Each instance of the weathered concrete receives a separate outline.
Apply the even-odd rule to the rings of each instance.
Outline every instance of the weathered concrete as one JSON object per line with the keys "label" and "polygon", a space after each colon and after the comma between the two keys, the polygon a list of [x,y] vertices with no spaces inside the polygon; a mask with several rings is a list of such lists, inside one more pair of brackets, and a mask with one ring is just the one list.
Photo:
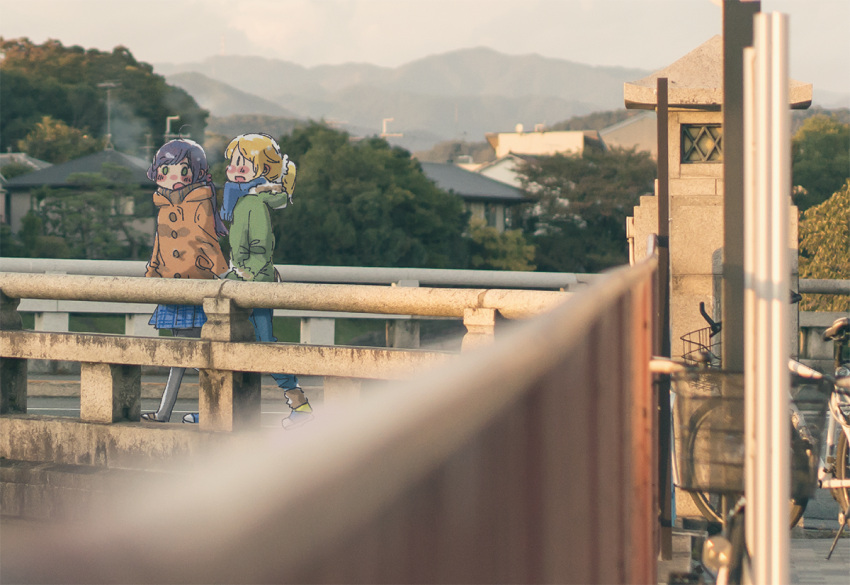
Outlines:
{"label": "weathered concrete", "polygon": [[53,333],[22,331],[0,331],[0,342],[3,356],[30,359],[55,359],[157,366],[181,366],[190,368],[256,372],[291,371],[304,375],[356,377],[382,379],[392,379],[455,357],[452,353],[421,350],[384,349],[334,346],[321,346],[281,343],[229,342],[173,338],[148,338],[90,334]]}
{"label": "weathered concrete", "polygon": [[220,446],[236,435],[205,432],[194,425],[166,425],[154,423],[119,422],[110,424],[87,422],[71,418],[27,415],[6,415],[0,428],[0,458],[24,461],[79,465],[93,465],[101,467],[155,470],[166,470],[177,460],[182,460],[203,453],[208,449]]}
{"label": "weathered concrete", "polygon": [[4,459],[0,459],[0,508],[4,517],[58,521],[67,520],[84,520],[101,509],[114,493],[126,491],[141,481],[148,481],[157,472],[44,462],[34,462]]}
{"label": "weathered concrete", "polygon": [[141,366],[104,363],[83,363],[81,365],[81,387],[87,388],[85,392],[81,392],[81,419],[86,421],[110,423],[122,420],[139,421],[141,412]]}

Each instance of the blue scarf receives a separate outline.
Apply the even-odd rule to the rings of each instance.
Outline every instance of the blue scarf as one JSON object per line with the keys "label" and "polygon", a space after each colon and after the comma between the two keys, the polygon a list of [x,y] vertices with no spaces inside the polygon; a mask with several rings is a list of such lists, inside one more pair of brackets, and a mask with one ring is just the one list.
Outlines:
{"label": "blue scarf", "polygon": [[251,189],[257,186],[268,182],[265,177],[259,177],[251,181],[242,183],[232,182],[225,182],[222,207],[220,211],[221,218],[226,221],[232,222],[233,216],[233,211],[239,199],[248,194]]}

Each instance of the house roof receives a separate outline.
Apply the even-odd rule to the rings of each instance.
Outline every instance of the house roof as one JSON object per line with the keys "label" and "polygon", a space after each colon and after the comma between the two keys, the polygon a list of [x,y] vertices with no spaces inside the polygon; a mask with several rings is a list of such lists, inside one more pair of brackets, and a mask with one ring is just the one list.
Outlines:
{"label": "house roof", "polygon": [[492,161],[481,164],[477,170],[478,174],[487,169],[503,165],[507,161],[513,162],[515,164],[519,164],[523,162],[533,162],[539,159],[541,155],[532,155],[509,152],[509,153]]}
{"label": "house roof", "polygon": [[505,202],[519,202],[525,200],[522,192],[516,188],[477,173],[468,171],[452,164],[442,163],[421,162],[423,173],[441,189],[455,193],[464,199],[497,200]]}
{"label": "house roof", "polygon": [[12,164],[24,164],[36,170],[40,170],[52,166],[51,163],[34,158],[24,153],[13,153],[0,153],[0,167]]}
{"label": "house roof", "polygon": [[113,150],[105,150],[63,163],[53,165],[38,171],[15,177],[6,182],[5,187],[9,189],[22,189],[42,186],[61,187],[70,185],[69,176],[76,173],[98,173],[102,171],[102,164],[107,163],[122,166],[130,169],[132,173],[131,180],[141,185],[150,185],[151,181],[145,176],[150,163],[142,159],[124,154]]}

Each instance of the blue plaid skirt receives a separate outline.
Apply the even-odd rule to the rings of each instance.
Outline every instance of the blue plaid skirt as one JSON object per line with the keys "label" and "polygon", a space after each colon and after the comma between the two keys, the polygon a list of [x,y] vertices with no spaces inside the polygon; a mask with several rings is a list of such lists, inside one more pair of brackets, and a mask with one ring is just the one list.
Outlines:
{"label": "blue plaid skirt", "polygon": [[148,323],[158,329],[183,329],[195,327],[201,327],[208,320],[201,305],[158,305]]}

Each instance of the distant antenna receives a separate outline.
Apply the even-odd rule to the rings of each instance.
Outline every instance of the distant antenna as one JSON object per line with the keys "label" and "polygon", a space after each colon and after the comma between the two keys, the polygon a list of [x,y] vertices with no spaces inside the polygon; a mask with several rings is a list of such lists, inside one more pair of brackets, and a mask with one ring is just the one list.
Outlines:
{"label": "distant antenna", "polygon": [[404,133],[388,133],[387,126],[388,122],[394,121],[394,118],[383,118],[382,121],[382,132],[380,135],[381,138],[394,137],[402,137]]}

